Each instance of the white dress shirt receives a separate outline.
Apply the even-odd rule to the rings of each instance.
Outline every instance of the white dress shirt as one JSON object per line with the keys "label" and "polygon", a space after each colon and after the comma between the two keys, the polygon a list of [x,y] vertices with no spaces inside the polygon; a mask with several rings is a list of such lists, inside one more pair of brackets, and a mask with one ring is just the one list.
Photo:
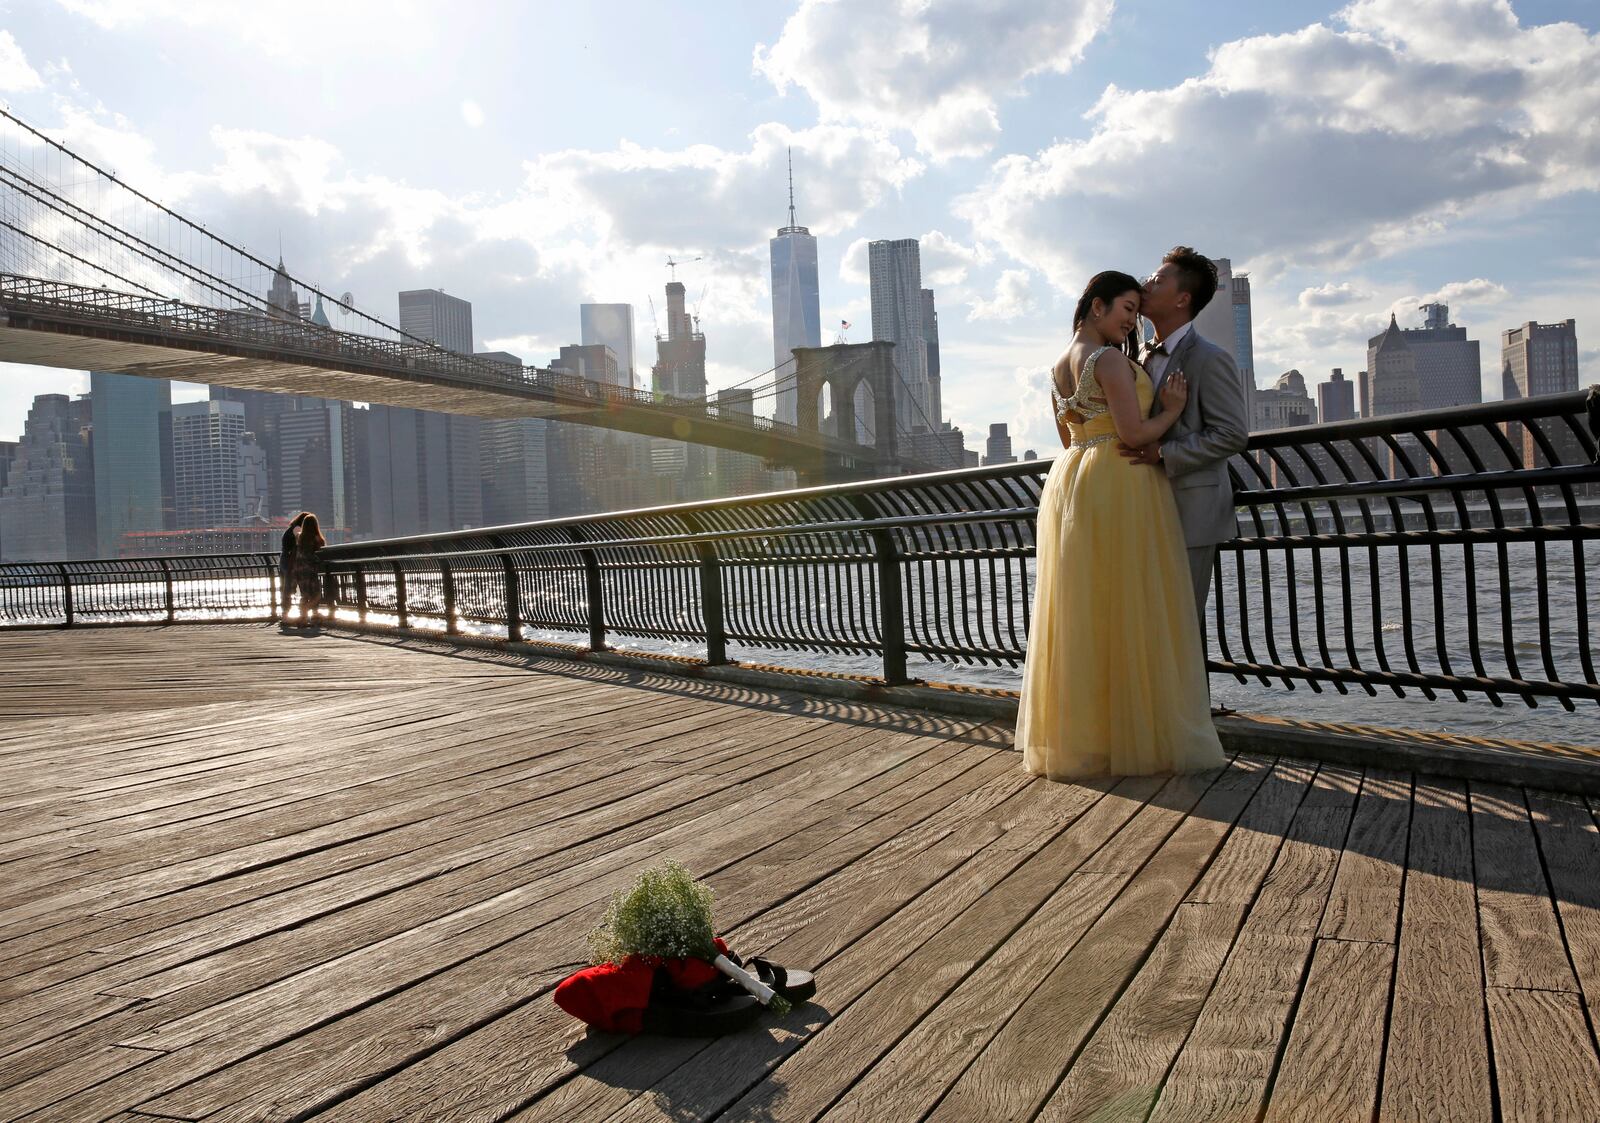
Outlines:
{"label": "white dress shirt", "polygon": [[1187,321],[1172,331],[1166,339],[1156,341],[1164,347],[1163,352],[1151,352],[1143,364],[1154,386],[1159,386],[1170,358],[1170,353],[1175,350],[1183,338],[1192,328],[1192,321]]}

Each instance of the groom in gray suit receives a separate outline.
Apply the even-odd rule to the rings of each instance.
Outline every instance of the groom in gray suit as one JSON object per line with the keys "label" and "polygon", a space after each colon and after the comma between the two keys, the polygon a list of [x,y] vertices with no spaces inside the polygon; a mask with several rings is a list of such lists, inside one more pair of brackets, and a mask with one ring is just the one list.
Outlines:
{"label": "groom in gray suit", "polygon": [[1205,610],[1218,543],[1232,539],[1237,532],[1227,459],[1245,450],[1249,425],[1245,393],[1235,361],[1229,353],[1198,335],[1192,321],[1217,293],[1218,277],[1214,263],[1188,246],[1172,248],[1145,285],[1140,312],[1154,327],[1155,338],[1146,345],[1142,361],[1158,392],[1152,413],[1160,409],[1159,388],[1171,371],[1182,370],[1188,379],[1189,393],[1183,412],[1161,441],[1141,448],[1121,446],[1122,454],[1135,464],[1153,465],[1164,470],[1171,481],[1186,542],[1203,642]]}

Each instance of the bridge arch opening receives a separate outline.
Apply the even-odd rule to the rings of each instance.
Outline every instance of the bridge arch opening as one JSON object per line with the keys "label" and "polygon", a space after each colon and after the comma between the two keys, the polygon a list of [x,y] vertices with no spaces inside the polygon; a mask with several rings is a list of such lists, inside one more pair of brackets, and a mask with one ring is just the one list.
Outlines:
{"label": "bridge arch opening", "polygon": [[817,411],[818,431],[828,435],[835,435],[836,421],[833,415],[833,390],[830,382],[824,380],[818,390],[817,399]]}
{"label": "bridge arch opening", "polygon": [[854,391],[853,400],[855,419],[855,431],[853,437],[857,444],[869,446],[875,444],[875,393],[869,381],[863,378],[858,381]]}

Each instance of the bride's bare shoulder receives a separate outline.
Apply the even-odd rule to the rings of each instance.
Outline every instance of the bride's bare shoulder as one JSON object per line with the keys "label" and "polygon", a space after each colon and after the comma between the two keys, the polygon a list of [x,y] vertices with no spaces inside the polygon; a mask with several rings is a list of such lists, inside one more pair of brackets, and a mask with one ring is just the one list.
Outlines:
{"label": "bride's bare shoulder", "polygon": [[1053,364],[1052,369],[1058,380],[1063,376],[1070,374],[1072,367],[1072,359],[1076,347],[1076,343],[1068,342]]}

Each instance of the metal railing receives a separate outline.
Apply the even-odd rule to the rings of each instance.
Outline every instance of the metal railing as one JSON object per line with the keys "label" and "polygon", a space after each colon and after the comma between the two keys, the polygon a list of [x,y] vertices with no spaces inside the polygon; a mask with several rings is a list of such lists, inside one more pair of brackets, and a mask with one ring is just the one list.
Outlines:
{"label": "metal railing", "polygon": [[252,553],[54,562],[19,562],[0,564],[0,628],[233,621],[237,622],[277,620],[280,589],[277,555]]}
{"label": "metal railing", "polygon": [[[1241,534],[1218,551],[1208,616],[1211,671],[1265,684],[1469,698],[1600,702],[1592,639],[1590,589],[1600,582],[1599,390],[1574,394],[1253,434],[1246,453],[1230,462]],[[719,665],[746,647],[871,657],[889,684],[910,681],[914,666],[949,662],[1015,667],[1025,656],[1032,597],[1035,518],[1050,462],[1023,463],[488,529],[327,547],[323,557],[343,613],[419,631],[478,633],[518,640],[533,632],[568,634],[597,650],[617,636],[702,645],[706,662]]]}
{"label": "metal railing", "polygon": [[[1576,394],[1255,434],[1247,453],[1231,462],[1241,534],[1219,551],[1209,612],[1213,670],[1267,683],[1468,696],[1600,701],[1593,665],[1588,587],[1598,580],[1589,543],[1600,537],[1593,414],[1600,398]],[[1049,464],[1035,462],[444,535],[339,546],[327,552],[344,607],[416,626],[454,630],[471,621],[515,638],[532,629],[571,633],[600,649],[612,635],[699,642],[711,664],[728,660],[729,645],[872,655],[889,683],[908,681],[911,661],[1015,665],[1024,658],[1031,600],[1034,517]]]}

